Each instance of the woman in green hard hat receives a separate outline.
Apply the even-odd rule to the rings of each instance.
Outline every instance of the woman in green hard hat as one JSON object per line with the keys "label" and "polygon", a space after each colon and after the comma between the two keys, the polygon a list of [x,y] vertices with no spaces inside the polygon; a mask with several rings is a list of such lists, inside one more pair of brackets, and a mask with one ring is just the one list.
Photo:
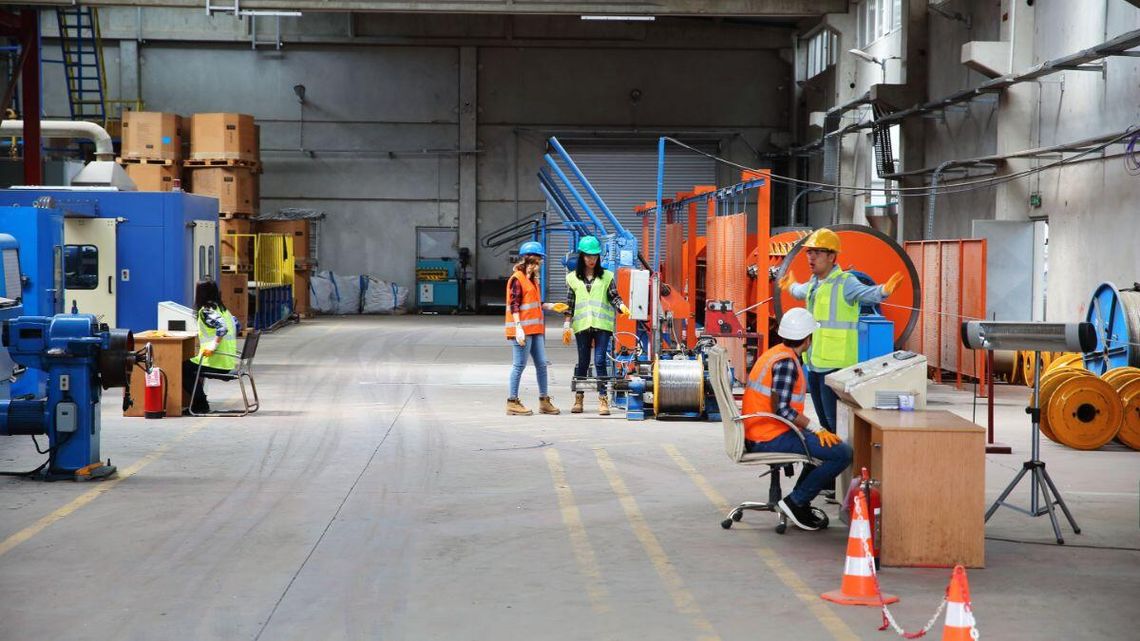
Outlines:
{"label": "woman in green hard hat", "polygon": [[[608,351],[615,327],[615,310],[619,310],[624,315],[628,315],[629,311],[618,293],[614,274],[601,266],[601,245],[597,237],[587,236],[580,240],[577,247],[578,258],[575,270],[566,275],[567,295],[565,318],[563,329],[563,343],[569,345],[572,333],[577,341],[578,360],[574,372],[575,377],[583,377],[587,375],[592,354],[597,379],[601,379],[608,375]],[[600,380],[597,387],[599,394],[599,415],[610,415],[604,383]],[[576,392],[572,413],[583,413],[584,392]]]}

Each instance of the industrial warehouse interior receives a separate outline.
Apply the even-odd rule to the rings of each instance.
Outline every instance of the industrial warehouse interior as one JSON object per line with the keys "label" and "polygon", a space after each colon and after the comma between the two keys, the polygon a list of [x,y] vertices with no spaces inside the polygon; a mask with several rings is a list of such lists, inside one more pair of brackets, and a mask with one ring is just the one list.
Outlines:
{"label": "industrial warehouse interior", "polygon": [[1136,639],[1140,577],[1140,0],[654,0],[647,2],[520,0],[15,0],[0,10],[0,640],[653,640]]}

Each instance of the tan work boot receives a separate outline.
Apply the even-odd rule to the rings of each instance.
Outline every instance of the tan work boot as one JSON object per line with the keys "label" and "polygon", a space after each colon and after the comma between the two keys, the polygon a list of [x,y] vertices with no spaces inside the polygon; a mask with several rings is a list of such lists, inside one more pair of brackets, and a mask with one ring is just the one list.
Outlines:
{"label": "tan work boot", "polygon": [[507,414],[509,415],[528,416],[533,415],[533,411],[526,408],[519,399],[515,398],[516,399],[508,399],[507,404]]}
{"label": "tan work boot", "polygon": [[599,395],[599,415],[606,416],[610,415],[609,405],[607,396],[603,395]]}
{"label": "tan work boot", "polygon": [[575,400],[571,412],[575,414],[583,412],[584,398],[584,392],[575,392]]}
{"label": "tan work boot", "polygon": [[540,413],[550,415],[556,415],[560,414],[560,409],[554,406],[551,401],[549,396],[542,396],[540,399]]}

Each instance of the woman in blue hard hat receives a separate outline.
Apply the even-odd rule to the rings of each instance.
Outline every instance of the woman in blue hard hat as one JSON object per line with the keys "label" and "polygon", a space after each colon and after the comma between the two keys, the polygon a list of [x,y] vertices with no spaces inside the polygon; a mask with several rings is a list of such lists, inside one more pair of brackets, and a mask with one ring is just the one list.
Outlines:
{"label": "woman in blue hard hat", "polygon": [[552,404],[548,394],[547,360],[545,350],[545,331],[544,310],[555,310],[560,306],[542,302],[539,275],[545,252],[541,242],[530,241],[522,244],[519,250],[520,258],[508,280],[506,294],[505,328],[506,338],[513,343],[513,365],[511,370],[509,396],[507,402],[507,414],[528,416],[534,413],[522,404],[518,396],[521,377],[526,365],[528,352],[535,365],[540,395],[540,412],[544,414],[559,414],[560,410]]}
{"label": "woman in blue hard hat", "polygon": [[[563,344],[569,344],[572,332],[577,342],[578,359],[574,372],[574,377],[583,377],[587,375],[592,354],[596,376],[599,380],[597,387],[599,394],[599,415],[610,415],[608,400],[604,384],[601,380],[608,375],[608,351],[615,327],[615,309],[626,315],[630,313],[618,293],[613,273],[603,268],[600,261],[601,245],[596,237],[586,236],[580,240],[577,247],[578,258],[575,270],[566,275],[567,296],[563,336]],[[577,391],[571,413],[583,413],[584,392]]]}

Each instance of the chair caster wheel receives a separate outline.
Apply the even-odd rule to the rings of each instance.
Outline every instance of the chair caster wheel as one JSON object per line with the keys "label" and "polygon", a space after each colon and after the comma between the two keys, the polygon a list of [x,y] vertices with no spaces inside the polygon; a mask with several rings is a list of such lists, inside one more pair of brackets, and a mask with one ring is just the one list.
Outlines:
{"label": "chair caster wheel", "polygon": [[725,529],[730,529],[733,523],[733,519],[726,519],[721,522],[721,527]]}
{"label": "chair caster wheel", "polygon": [[732,515],[732,520],[737,522],[741,521],[743,516],[743,512],[737,512]]}
{"label": "chair caster wheel", "polygon": [[813,514],[820,519],[820,524],[819,529],[827,529],[829,525],[829,518],[827,514],[822,510],[816,507],[812,507]]}
{"label": "chair caster wheel", "polygon": [[776,533],[781,535],[786,533],[787,528],[787,523],[779,523],[775,528]]}

